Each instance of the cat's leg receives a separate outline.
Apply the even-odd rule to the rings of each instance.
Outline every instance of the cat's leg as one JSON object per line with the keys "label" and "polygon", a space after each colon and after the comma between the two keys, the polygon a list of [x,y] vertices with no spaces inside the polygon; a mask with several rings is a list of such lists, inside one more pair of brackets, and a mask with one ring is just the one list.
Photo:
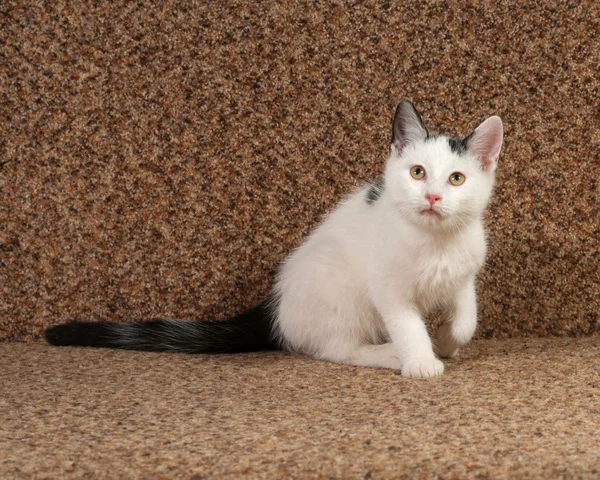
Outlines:
{"label": "cat's leg", "polygon": [[402,309],[398,308],[392,315],[385,315],[384,320],[400,361],[402,377],[431,377],[443,374],[444,364],[434,355],[432,343],[424,323],[419,313],[414,310],[406,308]]}
{"label": "cat's leg", "polygon": [[474,279],[472,279],[464,288],[460,290],[455,300],[449,309],[449,319],[438,330],[436,334],[436,345],[435,349],[439,356],[446,358],[454,358],[458,352],[458,349],[468,343],[474,334],[477,326],[477,317],[476,294],[475,290]]}
{"label": "cat's leg", "polygon": [[[442,375],[444,371],[444,365],[434,354],[433,345],[418,307],[415,303],[412,292],[410,276],[401,274],[401,265],[395,265],[394,261],[382,255],[381,257],[375,256],[369,270],[368,287],[371,300],[385,326],[388,335],[396,351],[401,367],[401,375],[407,377],[431,377]],[[383,245],[378,251],[392,250],[398,253],[387,245]]]}
{"label": "cat's leg", "polygon": [[356,348],[350,355],[339,362],[351,365],[392,369],[401,370],[401,364],[396,350],[391,342],[387,343],[378,345],[362,345]]}
{"label": "cat's leg", "polygon": [[341,335],[342,331],[337,331],[335,338],[333,335],[319,336],[319,338],[330,338],[328,342],[321,342],[320,348],[312,355],[316,358],[337,363],[401,370],[401,374],[406,377],[430,377],[441,375],[444,370],[444,364],[434,355],[432,343],[423,321],[418,313],[410,309],[395,309],[396,313],[385,322],[390,337],[393,341],[381,345],[355,344],[356,340],[349,336]]}

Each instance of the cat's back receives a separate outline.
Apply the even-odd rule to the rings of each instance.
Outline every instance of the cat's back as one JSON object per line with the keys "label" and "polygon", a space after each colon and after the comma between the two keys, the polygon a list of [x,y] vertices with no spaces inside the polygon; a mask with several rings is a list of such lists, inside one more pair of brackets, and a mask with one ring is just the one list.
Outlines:
{"label": "cat's back", "polygon": [[366,196],[370,186],[364,186],[345,198],[326,216],[318,227],[314,229],[299,248],[292,253],[291,257],[303,257],[315,255],[321,259],[328,253],[335,257],[342,256],[356,259],[364,254],[366,244],[368,240],[368,234],[374,219],[372,207],[368,202]]}
{"label": "cat's back", "polygon": [[357,293],[366,287],[367,249],[373,216],[365,197],[368,187],[363,187],[347,197],[331,212],[327,215],[319,226],[313,230],[300,246],[291,253],[282,265],[278,274],[277,289],[282,293],[303,291],[312,292],[317,291],[322,293],[329,292],[335,287],[342,291]]}

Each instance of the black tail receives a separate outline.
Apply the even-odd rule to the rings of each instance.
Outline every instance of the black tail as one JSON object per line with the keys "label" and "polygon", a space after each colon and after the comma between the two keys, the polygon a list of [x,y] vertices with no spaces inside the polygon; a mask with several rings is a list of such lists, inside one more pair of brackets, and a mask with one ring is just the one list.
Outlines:
{"label": "black tail", "polygon": [[250,310],[231,319],[220,321],[194,321],[171,319],[157,319],[146,322],[115,323],[111,322],[75,322],[51,327],[45,331],[45,338],[50,344],[58,346],[81,346],[162,352],[201,353],[231,353],[278,349],[279,345],[273,329],[276,311],[274,302],[267,301]]}

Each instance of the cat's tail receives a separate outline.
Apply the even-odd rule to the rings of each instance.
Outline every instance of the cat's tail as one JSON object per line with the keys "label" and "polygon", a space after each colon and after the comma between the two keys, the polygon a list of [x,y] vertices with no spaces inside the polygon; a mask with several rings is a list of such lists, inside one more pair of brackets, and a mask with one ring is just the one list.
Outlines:
{"label": "cat's tail", "polygon": [[73,322],[55,326],[47,329],[44,334],[48,343],[58,346],[80,346],[161,352],[200,353],[232,353],[279,349],[279,344],[274,329],[276,314],[276,302],[266,301],[246,312],[227,320],[215,321],[196,321],[172,319],[156,319],[145,322],[129,322],[125,323],[105,322]]}

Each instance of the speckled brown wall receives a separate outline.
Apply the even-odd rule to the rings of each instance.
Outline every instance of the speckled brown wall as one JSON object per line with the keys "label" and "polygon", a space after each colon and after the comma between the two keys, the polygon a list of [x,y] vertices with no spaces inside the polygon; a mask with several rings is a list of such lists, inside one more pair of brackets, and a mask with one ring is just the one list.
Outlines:
{"label": "speckled brown wall", "polygon": [[488,218],[491,244],[488,266],[480,279],[481,336],[501,336],[598,333],[599,326],[598,183],[600,132],[600,3],[596,2],[425,2],[288,3],[243,1],[239,2],[45,2],[2,2],[0,20],[0,338],[20,340],[37,338],[43,327],[69,319],[140,320],[159,315],[199,319],[226,316],[251,305],[267,292],[274,268],[338,200],[360,183],[379,175],[388,149],[391,119],[397,100],[413,99],[432,130],[464,134],[492,113],[503,117],[506,133],[496,195]]}

